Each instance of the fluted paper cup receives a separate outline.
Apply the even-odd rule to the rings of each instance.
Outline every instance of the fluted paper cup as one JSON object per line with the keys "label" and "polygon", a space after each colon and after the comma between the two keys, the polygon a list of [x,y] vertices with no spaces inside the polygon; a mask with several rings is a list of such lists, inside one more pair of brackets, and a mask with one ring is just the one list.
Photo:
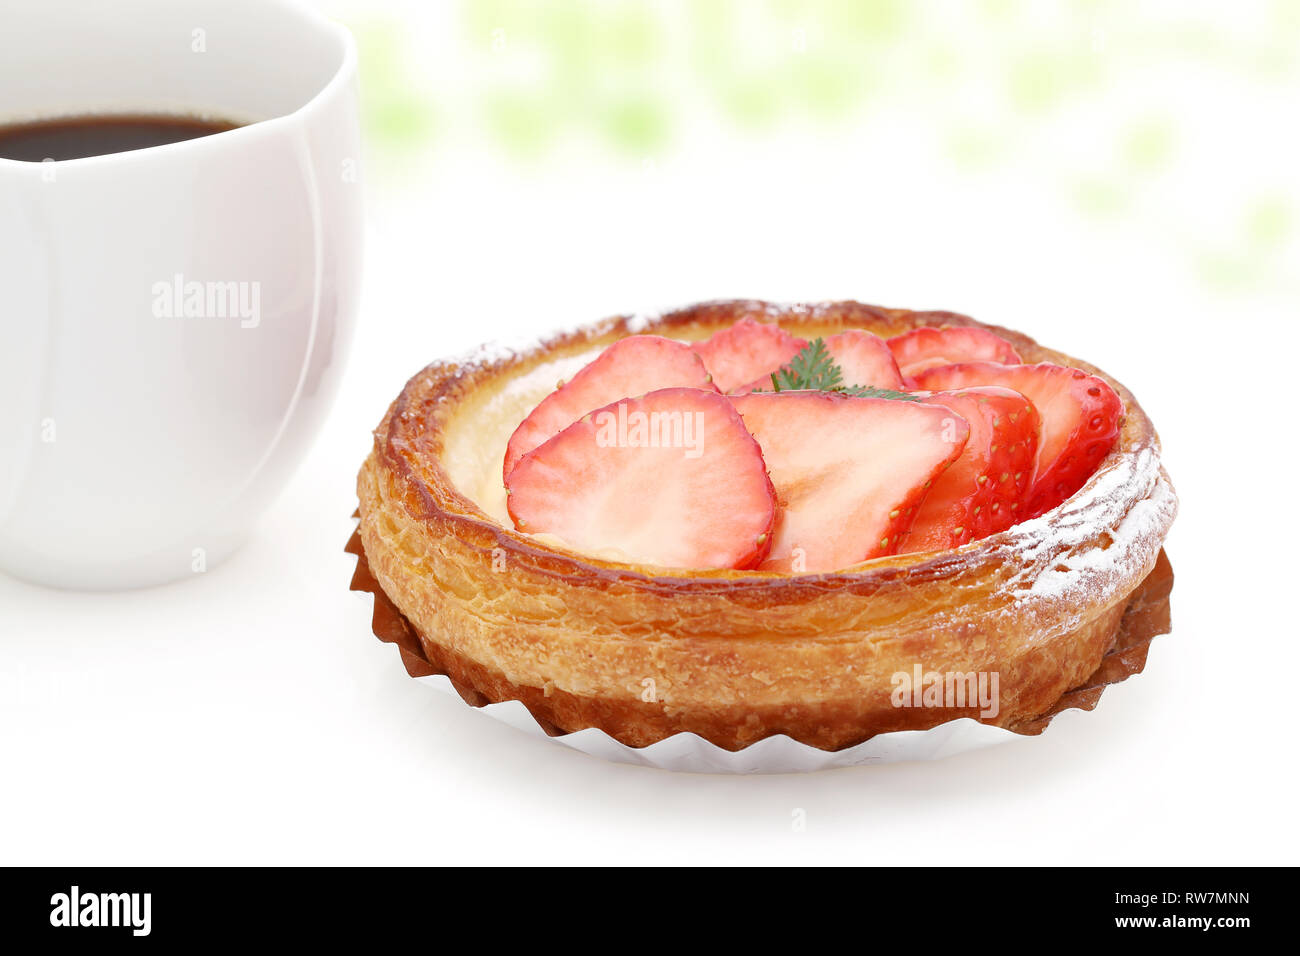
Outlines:
{"label": "fluted paper cup", "polygon": [[358,559],[350,589],[374,595],[372,631],[382,641],[396,645],[409,676],[427,686],[459,697],[478,710],[528,734],[609,761],[680,772],[755,774],[797,773],[861,765],[938,759],[1042,733],[1059,713],[1068,710],[1088,711],[1095,707],[1105,688],[1143,670],[1152,638],[1170,632],[1169,595],[1174,581],[1171,567],[1163,549],[1152,572],[1132,596],[1114,644],[1088,682],[1065,693],[1044,715],[1014,731],[962,717],[928,729],[882,733],[855,745],[833,751],[822,750],[781,735],[770,736],[736,751],[727,751],[692,733],[680,733],[644,747],[629,747],[595,727],[567,732],[534,715],[520,700],[490,701],[477,691],[456,682],[431,664],[412,625],[389,599],[371,573],[359,535],[355,532],[345,548]]}

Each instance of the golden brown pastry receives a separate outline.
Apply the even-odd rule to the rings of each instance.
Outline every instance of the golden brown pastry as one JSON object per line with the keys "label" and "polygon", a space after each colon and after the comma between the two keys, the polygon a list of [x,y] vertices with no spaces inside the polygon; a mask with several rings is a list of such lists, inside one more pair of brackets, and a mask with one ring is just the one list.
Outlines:
{"label": "golden brown pastry", "polygon": [[[775,733],[824,749],[839,749],[888,731],[926,728],[963,716],[1011,728],[1031,726],[1090,677],[1113,644],[1132,595],[1153,568],[1176,510],[1176,497],[1160,463],[1158,440],[1151,423],[1128,390],[1095,367],[1041,346],[1026,336],[947,312],[912,312],[848,302],[795,306],[740,301],[703,304],[647,320],[620,316],[520,352],[433,364],[411,379],[385,415],[358,479],[361,541],[373,576],[417,632],[428,661],[491,700],[519,699],[538,717],[568,732],[593,726],[634,747],[686,730],[733,751]],[[552,538],[517,531],[507,513],[501,459],[514,429],[556,386],[621,337],[646,332],[687,341],[700,341],[744,318],[752,318],[808,339],[860,328],[884,338],[931,325],[988,328],[1013,345],[1025,363],[1053,362],[1097,375],[1114,388],[1124,405],[1118,441],[1082,489],[1047,513],[955,549],[875,558],[843,570],[811,574],[726,570],[668,570],[570,550]],[[921,706],[919,694],[900,707],[899,675],[919,673],[996,675],[996,714],[972,699],[965,706]]]}

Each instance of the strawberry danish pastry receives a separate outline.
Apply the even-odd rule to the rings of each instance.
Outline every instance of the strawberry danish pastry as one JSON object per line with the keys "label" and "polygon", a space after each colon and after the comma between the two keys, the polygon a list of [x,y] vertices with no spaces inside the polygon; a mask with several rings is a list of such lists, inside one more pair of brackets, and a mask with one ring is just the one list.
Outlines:
{"label": "strawberry danish pastry", "polygon": [[[376,582],[413,627],[428,662],[488,700],[520,699],[544,725],[562,732],[594,727],[633,747],[687,731],[733,751],[775,733],[833,751],[886,731],[927,728],[963,716],[1014,729],[1038,726],[1063,696],[1086,683],[1122,634],[1126,611],[1155,565],[1177,507],[1153,426],[1129,391],[1097,368],[1013,332],[952,313],[886,309],[850,302],[789,306],[736,300],[694,306],[648,320],[620,316],[519,351],[432,364],[409,381],[381,421],[358,481],[361,544]],[[959,675],[949,690],[975,675],[996,675],[997,701],[939,696],[933,707],[900,690],[922,674]]]}

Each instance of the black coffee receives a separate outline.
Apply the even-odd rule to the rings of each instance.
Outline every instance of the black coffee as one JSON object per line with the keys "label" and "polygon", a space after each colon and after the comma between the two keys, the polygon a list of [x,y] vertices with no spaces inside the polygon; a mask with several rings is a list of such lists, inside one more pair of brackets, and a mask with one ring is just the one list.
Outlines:
{"label": "black coffee", "polygon": [[237,128],[238,124],[179,116],[149,115],[92,115],[0,126],[0,159],[39,162],[49,159],[60,161],[124,152],[194,139]]}

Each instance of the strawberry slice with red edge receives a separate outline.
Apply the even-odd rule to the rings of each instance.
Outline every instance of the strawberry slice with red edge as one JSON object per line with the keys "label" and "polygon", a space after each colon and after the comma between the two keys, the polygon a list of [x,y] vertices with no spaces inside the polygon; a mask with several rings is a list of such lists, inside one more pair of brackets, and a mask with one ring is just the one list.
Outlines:
{"label": "strawberry slice with red edge", "polygon": [[[853,329],[825,338],[825,346],[832,360],[841,370],[841,383],[845,386],[858,386],[892,390],[903,390],[904,383],[892,352],[884,339],[862,330]],[[771,376],[774,370],[737,389],[731,390],[731,394],[746,394],[753,391],[773,391]]]}
{"label": "strawberry slice with red edge", "polygon": [[986,329],[975,327],[948,326],[944,327],[924,327],[890,338],[887,342],[896,360],[900,372],[905,380],[913,380],[921,371],[946,365],[975,362],[991,362],[1001,364],[1021,364],[1021,357],[1009,342]]}
{"label": "strawberry slice with red edge", "polygon": [[763,570],[799,573],[839,570],[873,557],[895,553],[932,482],[960,455],[969,433],[968,425],[945,407],[917,402],[861,397],[818,391],[794,391],[774,393],[757,392],[730,397],[762,450],[780,504],[770,553],[758,567]]}
{"label": "strawberry slice with red edge", "polygon": [[1040,421],[1034,405],[1020,393],[1004,387],[983,386],[955,391],[938,392],[923,396],[921,401],[949,409],[970,425],[969,437],[959,458],[933,482],[901,547],[900,553],[941,550],[959,546],[1003,530],[1021,518],[1033,479]]}
{"label": "strawberry slice with red edge", "polygon": [[714,384],[721,392],[728,392],[759,377],[773,372],[789,361],[808,344],[805,340],[792,335],[773,323],[763,323],[747,317],[693,346],[712,375]]}
{"label": "strawberry slice with red edge", "polygon": [[704,362],[688,344],[653,335],[635,335],[615,342],[542,401],[519,425],[509,440],[503,464],[503,477],[507,477],[522,457],[589,412],[621,399],[668,387],[691,387],[716,392]]}
{"label": "strawberry slice with red edge", "polygon": [[1105,381],[1082,371],[1048,363],[1033,365],[1000,365],[989,363],[968,363],[928,369],[917,376],[918,385],[925,390],[949,390],[981,385],[995,385],[1013,389],[1028,398],[1035,406],[1041,419],[1034,480],[1024,508],[1023,518],[1034,518],[1056,507],[1079,490],[1113,448],[1118,438],[1124,408],[1117,394]]}
{"label": "strawberry slice with red edge", "polygon": [[572,548],[634,562],[680,568],[753,568],[770,550],[776,508],[774,493],[759,446],[728,399],[703,389],[671,388],[616,402],[588,414],[524,456],[506,479],[508,509],[519,531],[554,534]]}
{"label": "strawberry slice with red edge", "polygon": [[833,359],[841,368],[843,384],[847,386],[860,386],[891,390],[902,390],[903,379],[892,350],[884,339],[862,330],[847,330],[826,339],[826,345]]}

